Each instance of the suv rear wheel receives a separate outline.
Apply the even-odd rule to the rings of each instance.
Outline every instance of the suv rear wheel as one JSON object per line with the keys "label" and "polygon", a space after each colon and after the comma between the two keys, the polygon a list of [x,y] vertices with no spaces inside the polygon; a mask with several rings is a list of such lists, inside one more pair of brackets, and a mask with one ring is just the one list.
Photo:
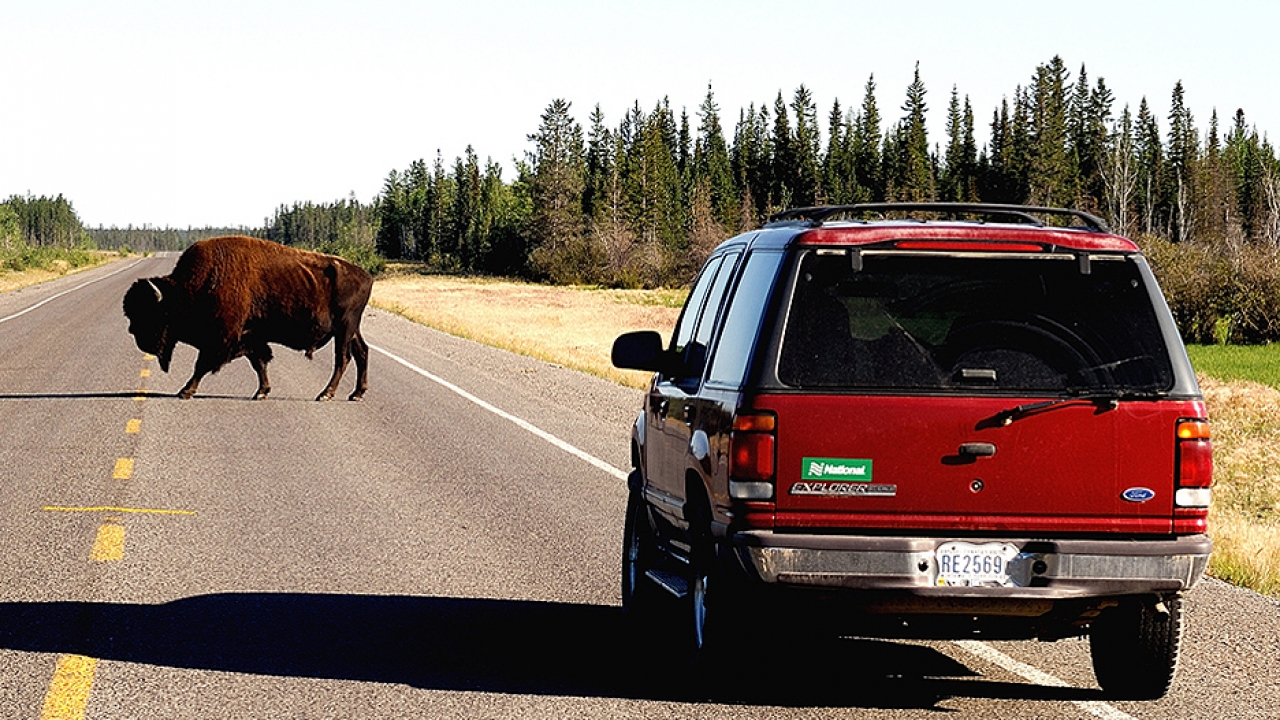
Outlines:
{"label": "suv rear wheel", "polygon": [[624,532],[621,570],[621,592],[623,612],[631,621],[642,621],[653,612],[660,591],[653,582],[646,578],[646,572],[654,567],[657,560],[657,550],[648,521],[642,493],[640,489],[633,489],[629,492],[624,525]]}
{"label": "suv rear wheel", "polygon": [[1177,665],[1182,630],[1181,597],[1172,596],[1148,601],[1134,600],[1106,610],[1093,623],[1090,646],[1095,675],[1101,688],[1111,697],[1140,700],[1159,699],[1168,691]]}
{"label": "suv rear wheel", "polygon": [[735,573],[730,564],[722,561],[718,556],[718,549],[711,531],[709,517],[696,513],[691,526],[691,555],[688,573],[688,592],[686,598],[686,611],[688,619],[688,648],[695,664],[705,665],[711,657],[723,654],[734,643],[733,627],[741,613],[744,589],[740,573]]}

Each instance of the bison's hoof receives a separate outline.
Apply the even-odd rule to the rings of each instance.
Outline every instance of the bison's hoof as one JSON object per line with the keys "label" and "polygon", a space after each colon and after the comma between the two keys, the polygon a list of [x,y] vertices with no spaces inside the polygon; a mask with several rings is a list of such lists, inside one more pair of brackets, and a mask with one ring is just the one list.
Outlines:
{"label": "bison's hoof", "polygon": [[180,399],[187,400],[191,399],[195,393],[192,391],[188,391],[184,390],[177,393],[176,397]]}
{"label": "bison's hoof", "polygon": [[329,401],[332,399],[333,395],[329,393],[323,393],[316,397],[316,401],[321,402]]}
{"label": "bison's hoof", "polygon": [[257,401],[266,399],[269,393],[260,391],[253,394],[252,400]]}
{"label": "bison's hoof", "polygon": [[363,397],[363,394],[354,394],[354,393],[348,397],[348,401],[357,402],[362,401]]}

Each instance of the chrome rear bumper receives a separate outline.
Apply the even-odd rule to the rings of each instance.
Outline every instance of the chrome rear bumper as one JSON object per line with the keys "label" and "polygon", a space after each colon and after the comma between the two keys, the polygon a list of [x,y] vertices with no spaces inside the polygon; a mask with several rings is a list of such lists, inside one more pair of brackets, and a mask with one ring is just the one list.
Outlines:
{"label": "chrome rear bumper", "polygon": [[918,595],[942,597],[1058,599],[1180,592],[1192,587],[1203,576],[1213,544],[1205,534],[1173,538],[1108,540],[1090,539],[1036,540],[1016,537],[964,539],[973,543],[1009,543],[1020,549],[1017,558],[1009,563],[1010,584],[998,586],[968,586],[940,585],[936,551],[940,545],[958,538],[934,537],[896,537],[794,534],[757,530],[735,533],[731,539],[740,562],[766,583],[798,586],[903,591]]}

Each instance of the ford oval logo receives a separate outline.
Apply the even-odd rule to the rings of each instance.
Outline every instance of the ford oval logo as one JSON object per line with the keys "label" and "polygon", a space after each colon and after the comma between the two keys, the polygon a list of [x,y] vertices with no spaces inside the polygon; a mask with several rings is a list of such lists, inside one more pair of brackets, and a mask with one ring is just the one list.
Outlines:
{"label": "ford oval logo", "polygon": [[1136,487],[1127,489],[1121,493],[1123,499],[1130,502],[1141,503],[1151,500],[1155,495],[1154,491],[1148,488],[1142,487]]}

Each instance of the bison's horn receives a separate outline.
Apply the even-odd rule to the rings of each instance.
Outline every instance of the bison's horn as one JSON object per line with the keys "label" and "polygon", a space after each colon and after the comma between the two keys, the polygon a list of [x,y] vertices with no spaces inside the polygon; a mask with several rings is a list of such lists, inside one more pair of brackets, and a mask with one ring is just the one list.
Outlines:
{"label": "bison's horn", "polygon": [[155,294],[156,299],[158,303],[163,302],[163,298],[162,294],[160,290],[156,284],[150,280],[147,280],[148,285],[151,287]]}

